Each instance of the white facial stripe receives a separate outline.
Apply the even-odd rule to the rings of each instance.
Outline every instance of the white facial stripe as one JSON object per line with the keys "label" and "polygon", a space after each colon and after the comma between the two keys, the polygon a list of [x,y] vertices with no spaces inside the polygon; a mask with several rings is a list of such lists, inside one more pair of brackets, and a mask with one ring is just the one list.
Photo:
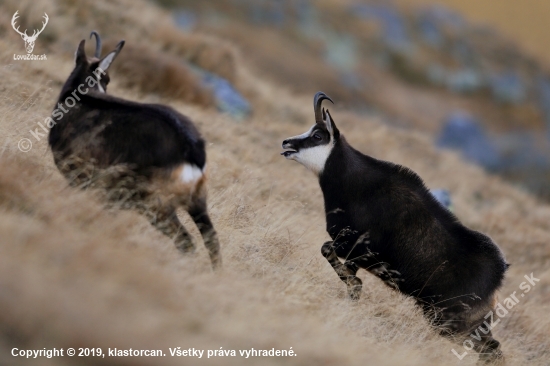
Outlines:
{"label": "white facial stripe", "polygon": [[101,93],[105,93],[105,91],[102,86],[99,80],[98,81],[98,86],[99,90]]}
{"label": "white facial stripe", "polygon": [[203,173],[203,171],[198,167],[196,165],[185,163],[181,172],[180,177],[180,178],[182,182],[187,184],[189,183],[193,183],[197,181],[202,177]]}
{"label": "white facial stripe", "polygon": [[291,139],[303,139],[309,137],[315,126],[314,124],[308,131],[300,135],[295,136],[290,138]]}

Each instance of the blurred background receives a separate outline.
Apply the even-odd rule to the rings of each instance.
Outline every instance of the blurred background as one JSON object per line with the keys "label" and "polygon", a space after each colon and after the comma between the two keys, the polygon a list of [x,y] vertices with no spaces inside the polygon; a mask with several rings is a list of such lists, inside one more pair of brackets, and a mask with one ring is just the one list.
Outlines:
{"label": "blurred background", "polygon": [[[299,357],[247,359],[251,365],[474,365],[478,357],[472,353],[460,361],[451,352],[453,345],[433,331],[410,299],[390,290],[374,276],[360,270],[364,293],[358,303],[348,302],[346,289],[318,249],[328,239],[322,197],[317,180],[300,165],[280,157],[281,141],[306,131],[313,123],[312,96],[321,89],[336,103],[327,105],[348,141],[361,152],[412,168],[467,227],[483,232],[499,244],[511,265],[501,292],[501,300],[516,291],[527,273],[542,280],[494,329],[510,365],[547,365],[550,353],[550,205],[550,53],[549,44],[550,0],[390,0],[0,0],[0,321],[0,365],[28,365],[30,361],[10,356],[12,347],[31,349],[81,347],[160,349],[196,347],[202,349],[294,349]],[[212,273],[205,247],[198,241],[195,256],[181,256],[170,239],[155,230],[141,214],[105,207],[101,193],[70,188],[53,163],[44,130],[38,126],[50,115],[58,94],[73,69],[75,47],[85,38],[87,55],[93,55],[94,42],[87,37],[96,29],[104,41],[103,56],[123,38],[126,45],[110,68],[109,94],[129,100],[169,105],[192,119],[207,141],[209,212],[220,236],[224,265],[222,273]],[[10,22],[17,10],[20,29],[40,29],[46,12],[50,21],[35,43],[34,55],[47,55],[47,61],[14,60],[14,54],[26,54],[23,41]],[[151,365],[151,358],[91,358],[36,359],[38,365]],[[203,360],[206,365],[243,365],[242,357]],[[154,365],[197,364],[178,357],[155,358]],[[178,216],[196,239],[201,234],[184,211]],[[17,146],[22,137],[33,142],[32,150],[23,153]],[[42,138],[32,137],[31,131],[44,132]]]}
{"label": "blurred background", "polygon": [[[490,0],[481,2],[472,0],[397,0],[393,1],[363,0],[202,0],[158,0],[160,5],[170,10],[178,26],[186,32],[200,32],[216,34],[235,43],[248,63],[265,78],[294,92],[312,94],[319,89],[325,91],[338,103],[359,114],[379,117],[387,124],[402,128],[419,130],[429,135],[439,148],[458,150],[465,159],[507,179],[546,200],[550,200],[550,88],[548,33],[546,25],[550,19],[550,3],[543,1]],[[231,79],[220,80],[211,76],[206,82],[216,86],[218,96],[225,108],[238,115],[253,113],[247,99],[231,88]]]}

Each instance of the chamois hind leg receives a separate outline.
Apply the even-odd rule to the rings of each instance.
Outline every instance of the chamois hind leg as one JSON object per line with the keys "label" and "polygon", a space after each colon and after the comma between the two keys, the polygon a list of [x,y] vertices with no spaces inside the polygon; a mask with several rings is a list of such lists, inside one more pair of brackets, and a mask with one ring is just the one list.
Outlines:
{"label": "chamois hind leg", "polygon": [[478,365],[489,364],[500,364],[504,361],[504,357],[500,348],[500,342],[493,338],[491,333],[489,330],[489,334],[483,336],[481,342],[474,341],[474,348],[479,354]]}
{"label": "chamois hind leg", "polygon": [[[494,339],[488,323],[485,318],[482,318],[472,326],[468,334],[468,338],[473,342],[474,348],[479,354],[478,365],[491,364],[502,364],[504,357],[500,348],[500,342]],[[470,334],[474,335],[475,337],[470,336]]]}
{"label": "chamois hind leg", "polygon": [[222,262],[218,237],[207,211],[206,198],[204,197],[194,199],[193,204],[188,208],[188,212],[197,226],[203,238],[205,246],[207,249],[214,269],[217,269],[221,267]]}
{"label": "chamois hind leg", "polygon": [[343,263],[339,260],[333,246],[333,241],[326,241],[321,249],[322,254],[331,265],[339,277],[347,286],[349,297],[353,300],[359,300],[362,287],[362,282],[356,275],[359,268],[357,265],[350,261]]}
{"label": "chamois hind leg", "polygon": [[160,232],[173,239],[176,247],[179,250],[183,253],[191,253],[196,249],[191,236],[186,229],[181,223],[178,218],[175,209],[170,206],[153,207],[143,212],[149,220],[151,224],[157,228]]}
{"label": "chamois hind leg", "polygon": [[454,342],[463,345],[467,342],[479,355],[478,365],[493,364],[500,364],[505,360],[500,349],[500,342],[493,338],[489,323],[491,321],[482,317],[475,321],[468,320],[469,316],[462,311],[459,306],[451,306],[440,313],[435,323],[438,327],[441,335],[448,338]]}

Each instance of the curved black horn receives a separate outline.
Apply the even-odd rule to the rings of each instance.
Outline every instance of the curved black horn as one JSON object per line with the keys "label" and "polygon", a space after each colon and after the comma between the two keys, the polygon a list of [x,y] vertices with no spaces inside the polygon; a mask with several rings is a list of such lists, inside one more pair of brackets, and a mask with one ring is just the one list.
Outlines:
{"label": "curved black horn", "polygon": [[92,31],[90,35],[90,39],[93,37],[91,36],[95,36],[96,40],[96,48],[94,56],[97,58],[100,58],[101,54],[101,47],[102,49],[101,39],[99,35],[96,31]]}
{"label": "curved black horn", "polygon": [[316,123],[322,123],[323,121],[321,109],[322,103],[322,101],[326,99],[333,103],[332,99],[322,92],[317,92],[314,97],[314,103],[315,119]]}

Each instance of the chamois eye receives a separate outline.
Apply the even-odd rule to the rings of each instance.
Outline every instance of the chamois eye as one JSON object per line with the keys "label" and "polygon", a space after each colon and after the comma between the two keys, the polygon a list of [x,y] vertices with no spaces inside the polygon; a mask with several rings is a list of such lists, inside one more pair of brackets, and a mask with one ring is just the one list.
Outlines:
{"label": "chamois eye", "polygon": [[317,133],[316,132],[313,136],[314,139],[316,140],[320,140],[323,138]]}

